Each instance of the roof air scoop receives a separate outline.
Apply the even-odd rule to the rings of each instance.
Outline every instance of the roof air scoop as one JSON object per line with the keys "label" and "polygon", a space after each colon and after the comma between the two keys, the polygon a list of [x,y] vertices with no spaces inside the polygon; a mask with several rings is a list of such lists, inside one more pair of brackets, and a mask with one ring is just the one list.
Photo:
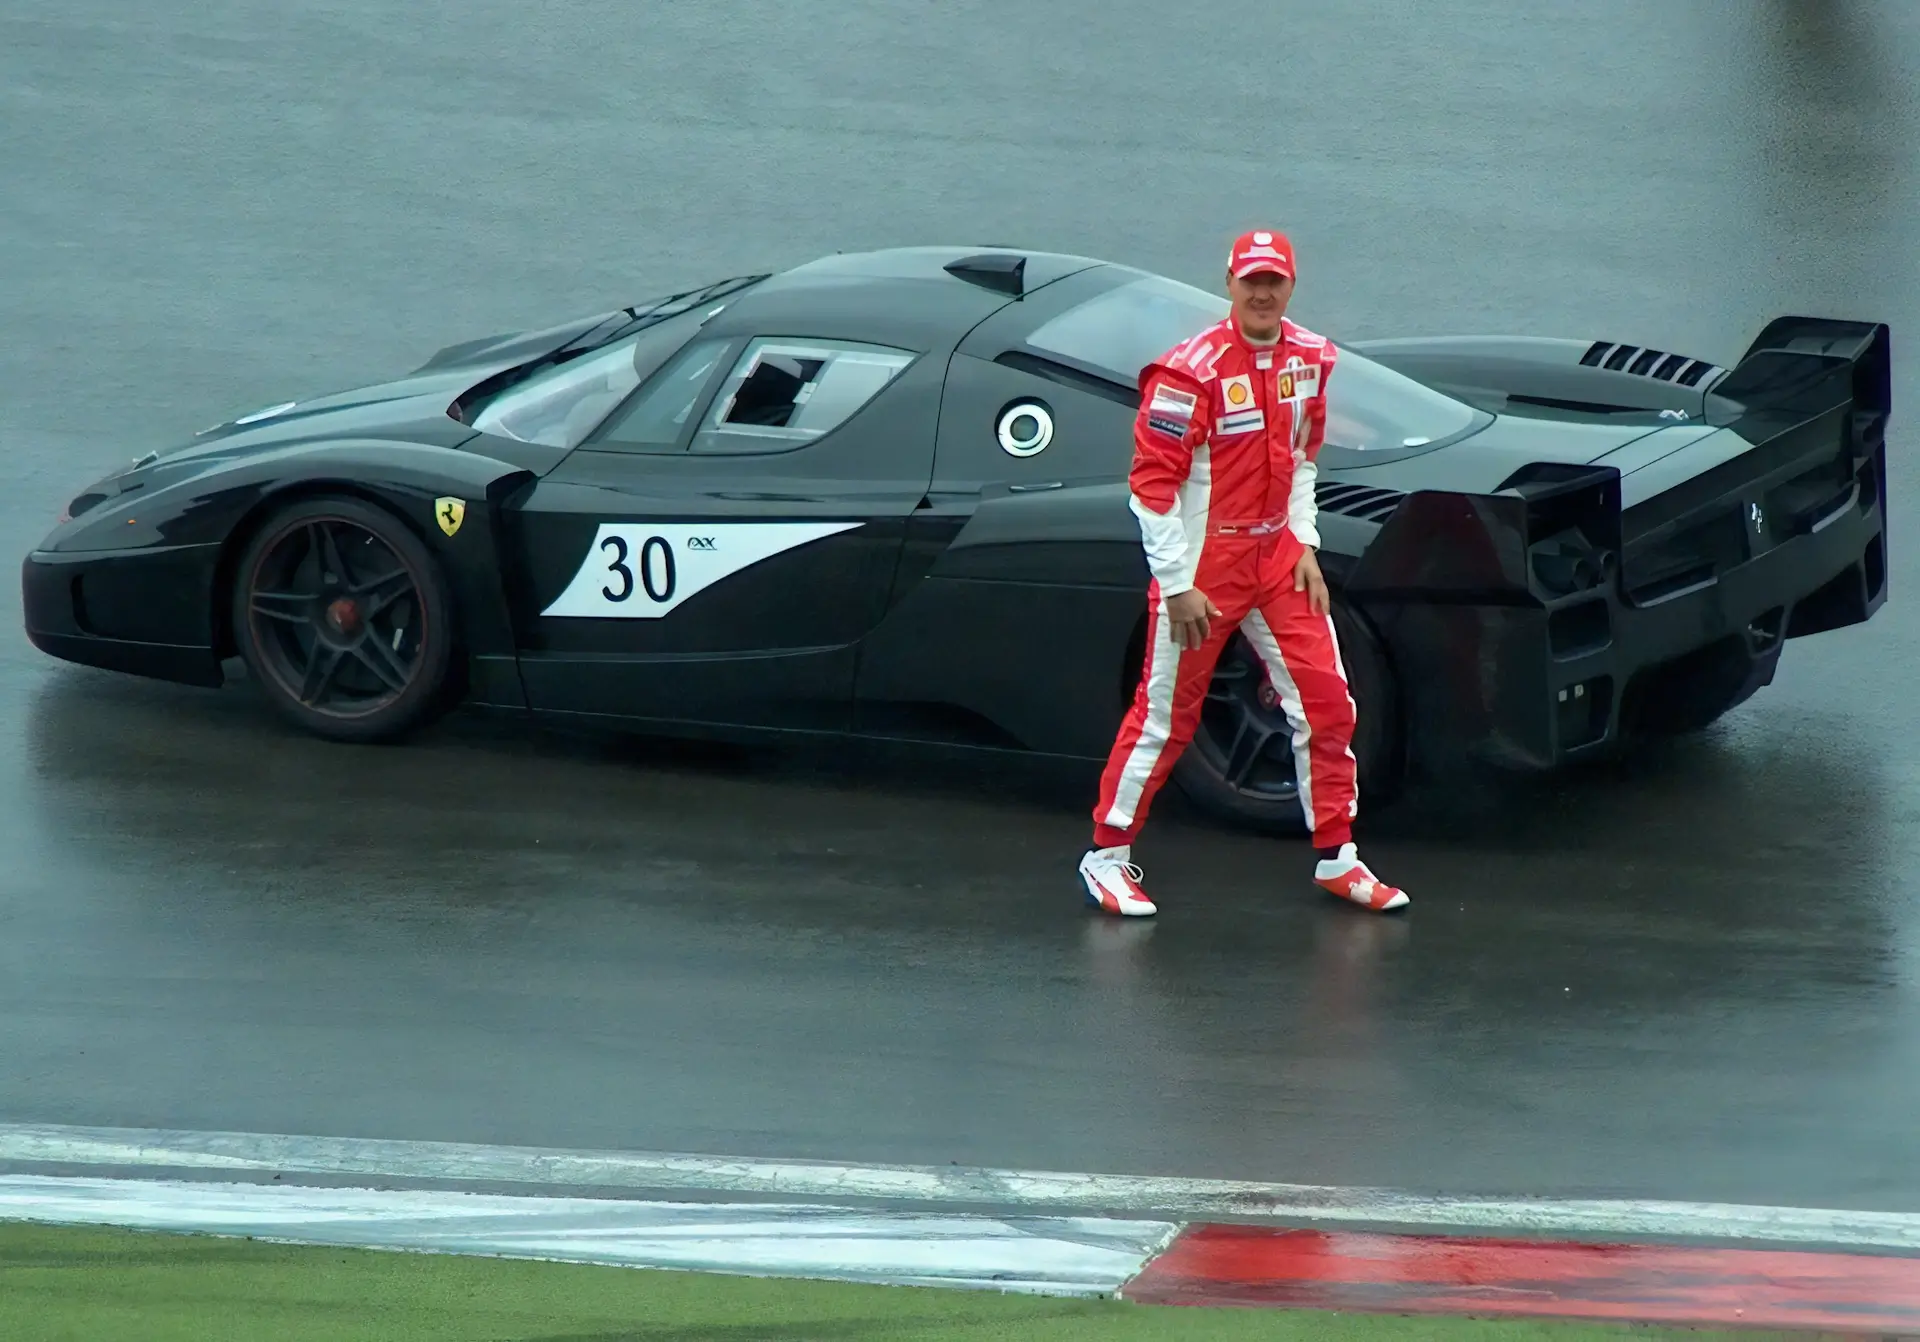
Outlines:
{"label": "roof air scoop", "polygon": [[1027,258],[1023,255],[983,253],[958,259],[946,264],[944,269],[958,278],[991,290],[1007,293],[1019,298],[1024,293],[1024,269]]}

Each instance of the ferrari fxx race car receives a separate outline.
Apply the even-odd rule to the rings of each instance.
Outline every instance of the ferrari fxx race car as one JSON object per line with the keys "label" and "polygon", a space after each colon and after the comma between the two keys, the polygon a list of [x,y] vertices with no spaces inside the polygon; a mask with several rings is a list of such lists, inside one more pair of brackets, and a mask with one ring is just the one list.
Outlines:
{"label": "ferrari fxx race car", "polygon": [[[25,629],[48,655],[123,672],[216,688],[238,656],[272,705],[301,727],[339,740],[391,739],[457,703],[667,734],[851,736],[1101,760],[1142,671],[1147,566],[1126,483],[1142,365],[1226,312],[1218,296],[1123,264],[1015,248],[911,248],[826,257],[777,274],[743,276],[554,327],[453,344],[394,382],[260,409],[144,456],[80,493],[23,566]],[[1323,560],[1361,725],[1355,745],[1365,795],[1474,763],[1543,771],[1711,722],[1767,683],[1788,640],[1867,621],[1887,599],[1885,430],[1890,409],[1888,328],[1871,322],[1783,316],[1728,363],[1606,339],[1454,337],[1341,343],[1317,485]],[[1289,730],[1256,658],[1239,642],[1223,657],[1177,783],[1214,814],[1281,833],[1302,828]]]}

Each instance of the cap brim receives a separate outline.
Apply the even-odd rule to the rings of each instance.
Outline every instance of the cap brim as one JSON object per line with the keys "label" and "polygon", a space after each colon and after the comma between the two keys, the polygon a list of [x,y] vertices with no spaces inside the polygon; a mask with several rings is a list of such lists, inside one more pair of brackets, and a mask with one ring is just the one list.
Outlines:
{"label": "cap brim", "polygon": [[1244,279],[1260,273],[1270,273],[1286,278],[1293,278],[1291,269],[1265,258],[1244,263],[1232,272],[1234,277]]}

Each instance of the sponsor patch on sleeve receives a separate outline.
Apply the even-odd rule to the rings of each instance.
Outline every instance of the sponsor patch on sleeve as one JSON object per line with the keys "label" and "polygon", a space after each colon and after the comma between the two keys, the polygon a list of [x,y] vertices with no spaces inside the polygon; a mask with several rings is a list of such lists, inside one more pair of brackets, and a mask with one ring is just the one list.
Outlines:
{"label": "sponsor patch on sleeve", "polygon": [[1148,410],[1150,417],[1178,422],[1182,433],[1197,409],[1197,398],[1194,394],[1182,391],[1164,383],[1159,383],[1154,386]]}

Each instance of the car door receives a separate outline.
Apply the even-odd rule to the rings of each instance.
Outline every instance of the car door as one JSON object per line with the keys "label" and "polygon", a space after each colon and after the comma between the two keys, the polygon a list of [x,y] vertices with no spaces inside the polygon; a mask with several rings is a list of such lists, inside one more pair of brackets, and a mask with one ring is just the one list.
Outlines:
{"label": "car door", "polygon": [[858,642],[884,615],[907,523],[930,482],[943,359],[839,338],[698,335],[643,383],[526,498],[519,514],[523,588],[516,594],[522,673],[531,708],[544,711],[808,730],[843,730],[848,724]]}
{"label": "car door", "polygon": [[1127,483],[1137,396],[1129,374],[1073,357],[1074,343],[1052,338],[1086,320],[1097,328],[1108,318],[1091,303],[1139,274],[1105,266],[1063,279],[981,323],[959,344],[949,366],[927,508],[912,518],[898,581],[900,605],[868,646],[859,679],[857,721],[863,730],[1018,746],[1053,753],[1094,756],[1109,744],[1128,688],[1129,647],[1141,619],[1148,578],[1137,521],[1128,508]]}

